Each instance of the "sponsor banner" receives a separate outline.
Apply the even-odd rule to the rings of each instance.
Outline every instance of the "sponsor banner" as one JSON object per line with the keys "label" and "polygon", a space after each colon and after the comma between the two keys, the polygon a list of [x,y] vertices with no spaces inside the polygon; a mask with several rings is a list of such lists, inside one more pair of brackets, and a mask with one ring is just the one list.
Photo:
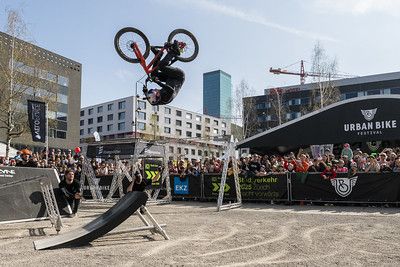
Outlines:
{"label": "sponsor banner", "polygon": [[89,144],[87,148],[87,156],[90,158],[103,158],[110,159],[108,158],[114,159],[116,155],[117,156],[121,158],[129,158],[134,155],[135,151],[135,147],[134,143],[121,143],[117,144]]}
{"label": "sponsor banner", "polygon": [[46,104],[43,102],[28,100],[28,118],[30,129],[31,129],[32,139],[35,142],[40,142],[45,143],[46,141]]}
{"label": "sponsor banner", "polygon": [[[66,202],[62,197],[61,192],[58,187],[60,181],[57,172],[53,169],[14,167],[0,167],[0,217],[0,221],[4,221],[27,220],[45,217],[47,216],[45,203],[42,194],[40,184],[40,180],[36,180],[33,178],[43,176],[43,181],[50,181],[53,187],[59,209],[62,215],[69,213],[70,208]],[[3,188],[1,186],[7,184],[14,184],[14,185]]]}
{"label": "sponsor banner", "polygon": [[[288,200],[287,187],[287,174],[271,174],[263,177],[243,177],[239,176],[239,182],[241,190],[242,200]],[[205,198],[218,198],[219,190],[220,188],[221,174],[212,175],[208,174],[204,174],[204,192]],[[233,176],[228,176],[225,187],[224,199],[232,199],[236,198],[236,191]]]}
{"label": "sponsor banner", "polygon": [[[204,174],[204,198],[208,199],[212,198],[213,199],[217,199],[219,194],[221,181],[221,174]],[[224,200],[235,200],[236,198],[236,190],[233,176],[228,176],[226,180],[225,186],[224,189]]]}
{"label": "sponsor banner", "polygon": [[143,178],[151,181],[146,182],[149,186],[151,183],[151,188],[160,188],[161,186],[161,172],[162,166],[163,161],[160,159],[144,158],[143,161],[143,167],[144,165],[143,172]]}
{"label": "sponsor banner", "polygon": [[339,173],[337,178],[329,180],[324,180],[319,173],[312,173],[301,176],[294,174],[291,176],[292,198],[294,200],[331,201],[348,202],[397,202],[399,199],[399,195],[400,180],[397,174],[389,173],[375,174],[361,173],[349,178],[344,174]]}
{"label": "sponsor banner", "polygon": [[176,176],[172,179],[174,179],[174,191],[173,189],[174,194],[179,195],[188,195],[189,193],[189,179],[188,177],[184,177],[182,178],[178,176]]}
{"label": "sponsor banner", "polygon": [[175,198],[184,197],[185,199],[196,198],[201,198],[202,196],[202,177],[200,176],[196,176],[190,175],[182,177],[178,175],[170,175],[172,194]]}

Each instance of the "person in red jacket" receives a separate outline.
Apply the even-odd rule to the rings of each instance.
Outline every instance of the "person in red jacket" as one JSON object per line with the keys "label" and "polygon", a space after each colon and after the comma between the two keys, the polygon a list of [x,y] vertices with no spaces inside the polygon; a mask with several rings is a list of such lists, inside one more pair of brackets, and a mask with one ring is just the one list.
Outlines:
{"label": "person in red jacket", "polygon": [[326,180],[331,179],[332,179],[336,178],[337,174],[335,170],[334,169],[333,167],[332,169],[332,165],[328,163],[325,169],[321,174],[321,177]]}

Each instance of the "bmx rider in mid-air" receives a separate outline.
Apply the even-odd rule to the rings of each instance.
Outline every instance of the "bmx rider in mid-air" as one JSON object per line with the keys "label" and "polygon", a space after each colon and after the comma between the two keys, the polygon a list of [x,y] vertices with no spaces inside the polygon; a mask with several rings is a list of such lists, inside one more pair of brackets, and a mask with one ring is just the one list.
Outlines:
{"label": "bmx rider in mid-air", "polygon": [[[143,91],[147,99],[151,105],[164,105],[169,103],[176,97],[180,90],[185,79],[185,74],[183,70],[179,68],[174,67],[170,66],[178,59],[175,58],[181,54],[179,48],[178,43],[179,42],[175,41],[170,44],[166,44],[167,48],[167,53],[161,60],[157,59],[154,63],[154,65],[158,66],[156,70],[150,74],[154,82],[161,86],[161,89],[152,89],[148,90],[146,86],[143,87]],[[151,46],[151,50],[156,56],[163,47],[159,46]]]}

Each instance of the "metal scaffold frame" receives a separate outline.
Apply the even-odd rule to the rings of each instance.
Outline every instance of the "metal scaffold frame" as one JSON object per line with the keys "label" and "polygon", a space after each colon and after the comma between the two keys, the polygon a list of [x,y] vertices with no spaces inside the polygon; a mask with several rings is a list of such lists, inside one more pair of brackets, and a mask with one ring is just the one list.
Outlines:
{"label": "metal scaffold frame", "polygon": [[[234,140],[232,135],[227,147],[223,159],[223,170],[221,179],[220,188],[217,204],[217,211],[227,210],[229,209],[238,208],[242,206],[242,200],[239,179],[238,174],[238,170],[237,161],[235,153],[236,142]],[[232,159],[232,165],[234,177],[234,181],[236,190],[236,202],[227,204],[223,204],[226,180],[227,179],[228,169],[230,158]]]}

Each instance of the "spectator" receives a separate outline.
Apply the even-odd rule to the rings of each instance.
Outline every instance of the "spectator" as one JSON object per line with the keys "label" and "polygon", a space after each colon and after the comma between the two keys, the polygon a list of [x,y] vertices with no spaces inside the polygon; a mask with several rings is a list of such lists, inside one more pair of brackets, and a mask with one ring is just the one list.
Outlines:
{"label": "spectator", "polygon": [[326,165],[326,169],[321,173],[321,177],[326,180],[331,179],[337,178],[336,177],[337,175],[334,169],[333,169],[331,164],[330,163]]}
{"label": "spectator", "polygon": [[74,178],[75,174],[72,170],[67,170],[65,173],[65,177],[63,181],[60,182],[59,187],[65,200],[68,202],[72,209],[72,212],[71,217],[74,217],[77,213],[81,198],[80,185]]}
{"label": "spectator", "polygon": [[347,156],[348,159],[351,160],[353,159],[353,152],[348,143],[345,143],[343,146],[343,148],[341,152],[341,157],[346,156]]}
{"label": "spectator", "polygon": [[340,159],[337,164],[336,172],[339,173],[347,173],[349,169],[345,166],[343,165],[345,165],[344,160]]}
{"label": "spectator", "polygon": [[368,157],[368,160],[366,164],[365,171],[367,173],[378,173],[380,170],[380,166],[378,162],[375,158],[376,157],[372,155]]}
{"label": "spectator", "polygon": [[21,159],[17,162],[16,166],[19,167],[37,167],[37,161],[35,161],[32,157],[32,153],[31,151],[27,149],[23,149],[22,151],[21,149]]}
{"label": "spectator", "polygon": [[395,161],[395,166],[393,168],[393,172],[400,172],[400,158],[397,158]]}
{"label": "spectator", "polygon": [[307,158],[305,154],[301,154],[300,157],[300,159],[296,161],[296,172],[307,172],[309,167],[309,162],[308,164]]}

